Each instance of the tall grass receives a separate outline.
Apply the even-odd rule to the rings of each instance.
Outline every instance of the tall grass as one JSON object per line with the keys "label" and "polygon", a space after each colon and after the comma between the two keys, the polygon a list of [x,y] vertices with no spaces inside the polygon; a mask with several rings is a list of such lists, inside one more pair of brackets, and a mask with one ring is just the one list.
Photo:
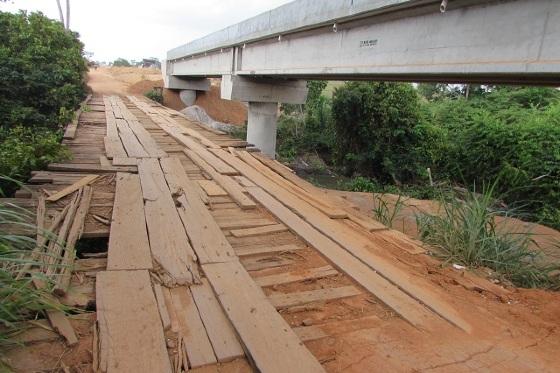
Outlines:
{"label": "tall grass", "polygon": [[36,232],[36,226],[28,221],[34,220],[34,215],[28,211],[11,204],[0,203],[0,347],[14,343],[12,338],[22,330],[23,321],[38,318],[45,310],[61,310],[65,309],[51,295],[48,286],[43,289],[37,289],[32,282],[38,280],[49,285],[49,280],[37,272],[27,276],[18,276],[26,264],[30,263],[34,264],[35,259],[31,254],[36,245],[36,239],[17,232],[24,231]]}
{"label": "tall grass", "polygon": [[393,228],[394,221],[404,206],[404,198],[399,193],[397,200],[393,203],[387,201],[385,195],[386,194],[379,194],[373,193],[373,209],[372,211],[375,219],[384,225],[390,228]]}
{"label": "tall grass", "polygon": [[524,287],[531,287],[560,288],[560,280],[552,276],[552,272],[559,269],[558,265],[543,264],[540,253],[534,249],[534,236],[530,231],[513,233],[505,229],[505,218],[498,222],[497,216],[508,217],[516,212],[497,207],[494,195],[495,185],[483,188],[482,193],[467,191],[462,200],[456,199],[441,199],[442,213],[434,215],[426,214],[417,216],[417,221],[420,234],[422,240],[436,249],[434,253],[449,262],[458,263],[472,268],[485,267],[492,269],[503,280],[507,280],[517,286]]}

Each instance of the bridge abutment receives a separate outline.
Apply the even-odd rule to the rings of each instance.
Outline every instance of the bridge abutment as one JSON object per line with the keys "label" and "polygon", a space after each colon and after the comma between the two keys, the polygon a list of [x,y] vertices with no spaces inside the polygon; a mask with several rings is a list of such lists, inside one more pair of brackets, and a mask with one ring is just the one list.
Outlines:
{"label": "bridge abutment", "polygon": [[221,95],[222,99],[234,100],[248,102],[248,112],[247,141],[254,145],[271,158],[275,158],[276,139],[277,131],[278,103],[302,104],[306,101],[308,89],[306,80],[292,80],[248,78],[235,75],[223,75],[221,86]]}

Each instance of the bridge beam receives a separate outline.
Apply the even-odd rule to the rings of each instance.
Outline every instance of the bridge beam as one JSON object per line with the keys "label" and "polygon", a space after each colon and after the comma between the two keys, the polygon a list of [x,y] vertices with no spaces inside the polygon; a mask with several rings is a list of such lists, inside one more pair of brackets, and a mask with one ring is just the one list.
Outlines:
{"label": "bridge beam", "polygon": [[221,95],[222,99],[234,100],[248,102],[247,141],[254,145],[271,158],[275,158],[278,111],[278,103],[303,104],[306,100],[308,91],[306,81],[300,80],[258,79],[254,79],[232,75],[223,75],[221,86]]}

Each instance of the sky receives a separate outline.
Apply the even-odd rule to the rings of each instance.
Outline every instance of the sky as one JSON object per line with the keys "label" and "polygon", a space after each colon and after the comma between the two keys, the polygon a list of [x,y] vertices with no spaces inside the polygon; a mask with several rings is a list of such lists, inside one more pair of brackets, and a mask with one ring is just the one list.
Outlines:
{"label": "sky", "polygon": [[[80,34],[80,38],[85,45],[85,51],[94,53],[93,59],[97,61],[112,61],[119,57],[138,60],[144,57],[164,58],[168,50],[266,11],[292,1],[288,0],[163,0],[156,1],[138,0],[97,0],[93,1],[71,0],[70,28]],[[8,3],[0,2],[0,11],[16,12],[20,9],[31,11],[41,11],[50,18],[59,19],[56,0],[8,0]],[[65,9],[66,0],[61,0],[61,6]]]}

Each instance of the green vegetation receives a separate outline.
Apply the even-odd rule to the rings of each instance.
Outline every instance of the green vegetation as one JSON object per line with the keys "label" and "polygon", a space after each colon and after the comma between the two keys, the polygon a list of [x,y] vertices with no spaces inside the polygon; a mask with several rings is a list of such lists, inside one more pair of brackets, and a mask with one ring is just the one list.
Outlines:
{"label": "green vegetation", "polygon": [[417,198],[435,198],[438,190],[432,185],[463,186],[487,184],[499,179],[496,190],[507,204],[528,219],[560,229],[560,92],[554,89],[526,87],[466,86],[439,84],[421,84],[415,89],[411,84],[376,82],[350,82],[335,88],[331,99],[317,92],[325,83],[312,82],[308,103],[303,107],[286,106],[279,121],[278,152],[280,160],[290,161],[309,153],[317,154],[333,171],[355,179],[346,185],[348,190],[403,194]]}
{"label": "green vegetation", "polygon": [[131,67],[132,65],[129,61],[123,58],[118,58],[113,62],[113,66],[118,67]]}
{"label": "green vegetation", "polygon": [[161,104],[163,104],[163,95],[161,90],[155,89],[153,89],[144,94],[146,97]]}
{"label": "green vegetation", "polygon": [[[72,119],[73,113],[85,96],[84,76],[87,69],[85,61],[82,55],[83,47],[77,34],[65,29],[61,23],[47,18],[43,14],[22,12],[15,14],[0,12],[0,173],[19,180],[25,179],[31,169],[38,169],[50,162],[62,159],[67,154],[60,142],[64,125]],[[7,193],[14,189],[14,184],[5,180],[0,180],[0,187]]]}
{"label": "green vegetation", "polygon": [[496,200],[494,196],[495,185],[484,188],[481,194],[469,190],[462,200],[442,198],[440,202],[443,209],[443,214],[435,215],[422,215],[417,218],[422,240],[436,249],[436,254],[448,262],[459,263],[472,268],[486,267],[495,271],[500,280],[507,280],[517,286],[530,287],[560,288],[560,278],[552,274],[560,268],[559,265],[546,265],[539,262],[540,254],[530,247],[534,243],[533,236],[530,232],[518,233],[512,233],[504,229],[504,220],[499,224],[498,216],[510,216],[514,211],[496,206]]}
{"label": "green vegetation", "polygon": [[32,258],[31,251],[36,245],[35,239],[25,236],[6,232],[6,226],[13,228],[37,229],[34,225],[27,222],[34,219],[33,215],[27,211],[12,205],[0,204],[0,346],[14,343],[13,339],[24,327],[22,321],[35,319],[37,315],[47,310],[64,310],[64,307],[52,298],[48,290],[37,290],[32,283],[34,278],[48,284],[48,278],[35,274],[31,277],[22,277],[18,280],[18,276],[24,264],[33,263],[36,259]]}

